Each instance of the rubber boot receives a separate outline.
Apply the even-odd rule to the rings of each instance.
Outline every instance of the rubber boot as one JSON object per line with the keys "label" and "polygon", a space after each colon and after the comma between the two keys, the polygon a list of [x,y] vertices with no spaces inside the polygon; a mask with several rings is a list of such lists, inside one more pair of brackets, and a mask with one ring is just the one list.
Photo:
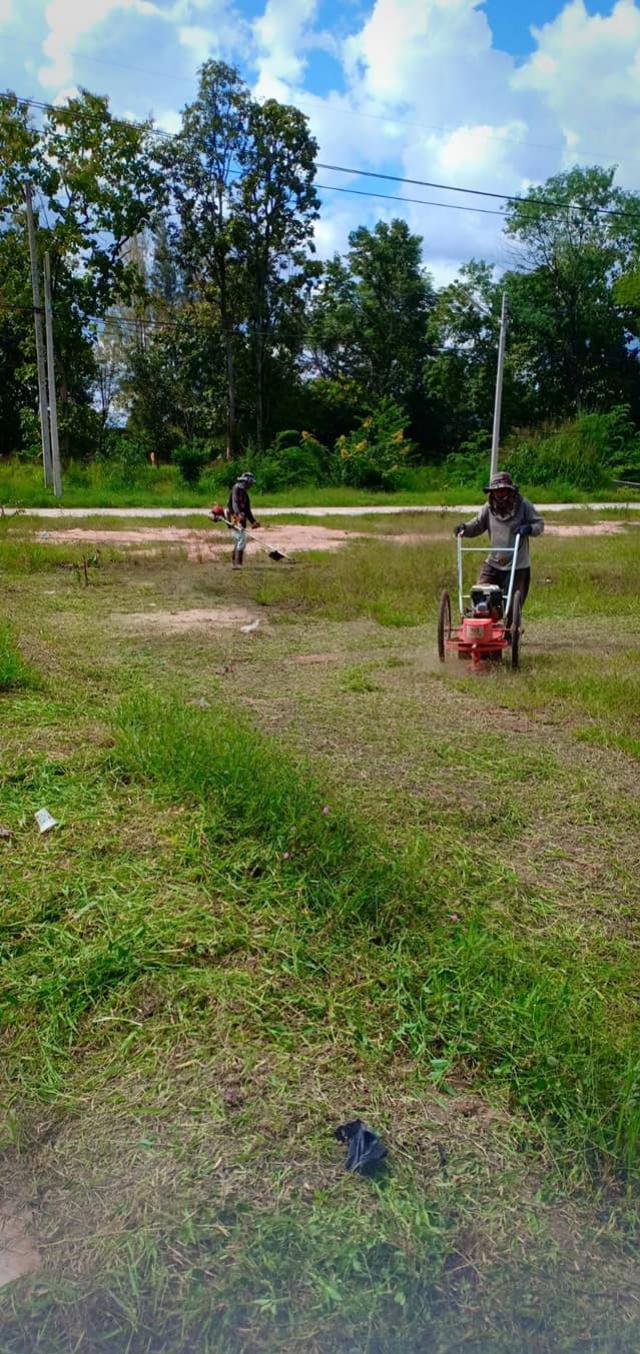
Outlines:
{"label": "rubber boot", "polygon": [[243,564],[244,550],[237,550],[236,553],[236,567],[240,568]]}

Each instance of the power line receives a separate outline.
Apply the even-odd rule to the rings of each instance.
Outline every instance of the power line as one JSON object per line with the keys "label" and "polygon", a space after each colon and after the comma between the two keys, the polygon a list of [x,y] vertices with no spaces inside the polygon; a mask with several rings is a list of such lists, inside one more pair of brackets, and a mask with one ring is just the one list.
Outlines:
{"label": "power line", "polygon": [[340,193],[351,194],[366,198],[371,197],[385,200],[444,208],[452,210],[477,213],[503,217],[503,213],[498,209],[484,208],[463,204],[441,202],[410,197],[380,193],[370,190],[360,190],[334,185],[316,183],[316,187],[322,191],[330,190]]}
{"label": "power line", "polygon": [[397,175],[357,168],[352,168],[316,161],[318,168],[351,175],[435,189],[441,191],[448,191],[515,203],[519,205],[536,205],[559,208],[565,210],[591,211],[609,216],[640,219],[637,213],[633,214],[615,209],[570,202],[562,202],[556,199],[524,197],[507,193],[463,187],[456,185],[418,179]]}
{"label": "power line", "polygon": [[[589,205],[577,202],[567,202],[545,197],[529,197],[491,190],[484,190],[397,175],[316,161],[317,168],[350,175],[369,178],[485,198],[522,205],[553,207],[565,211],[591,212],[619,219],[640,220],[638,213],[632,213],[617,209]],[[146,131],[148,135],[171,140],[176,139],[176,134],[150,127],[146,124],[121,118],[110,118],[114,124]],[[64,111],[53,104],[2,93],[0,100],[10,102],[14,100],[21,105],[59,114]]]}

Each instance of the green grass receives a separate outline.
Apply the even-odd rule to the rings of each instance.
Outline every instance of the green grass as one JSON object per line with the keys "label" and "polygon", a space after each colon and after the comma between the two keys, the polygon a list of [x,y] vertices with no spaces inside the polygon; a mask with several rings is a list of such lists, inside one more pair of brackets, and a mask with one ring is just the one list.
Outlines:
{"label": "green grass", "polygon": [[[155,470],[150,465],[142,465],[127,477],[119,467],[95,462],[85,465],[73,463],[64,469],[62,505],[70,507],[201,507],[225,496],[226,491],[207,470],[197,489],[189,489],[181,481],[176,467],[168,465]],[[407,470],[404,487],[392,493],[352,489],[344,486],[303,486],[272,494],[259,494],[259,475],[255,501],[257,506],[281,506],[294,508],[303,506],[340,507],[413,504],[454,505],[461,502],[474,502],[481,496],[478,486],[447,483],[439,466]],[[6,507],[31,507],[56,506],[56,499],[44,488],[39,464],[4,458],[0,463],[0,503]],[[548,486],[523,485],[525,492],[540,502],[566,501],[581,502],[602,498],[621,502],[638,501],[640,492],[613,485],[605,491],[589,494],[565,483]]]}
{"label": "green grass", "polygon": [[[360,541],[286,571],[199,566],[180,557],[132,561],[106,548],[88,586],[67,563],[76,549],[18,542],[12,527],[0,539],[16,643],[43,674],[39,691],[16,687],[3,698],[0,822],[14,834],[1,844],[4,891],[0,931],[5,1187],[33,1201],[44,1272],[0,1294],[3,1349],[160,1351],[273,1349],[508,1350],[576,1348],[636,1348],[640,1333],[631,1298],[639,1279],[633,1255],[640,1128],[635,840],[640,819],[632,740],[638,644],[636,536],[538,542],[522,673],[494,672],[481,679],[433,663],[435,598],[452,565],[452,545]],[[244,604],[269,603],[259,633],[123,634],[113,613]],[[381,1132],[391,1147],[388,1177],[377,1184],[346,1176],[332,1128],[359,1113]],[[46,803],[61,827],[38,838],[32,814]]]}
{"label": "green grass", "polygon": [[27,688],[36,684],[36,675],[32,667],[24,660],[15,643],[12,628],[0,620],[0,693],[7,692],[18,689]]}

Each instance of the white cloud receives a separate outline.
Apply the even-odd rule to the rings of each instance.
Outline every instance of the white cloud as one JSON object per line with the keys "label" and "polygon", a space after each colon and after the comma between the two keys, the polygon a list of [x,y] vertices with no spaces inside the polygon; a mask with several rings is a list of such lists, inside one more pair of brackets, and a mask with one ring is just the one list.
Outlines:
{"label": "white cloud", "polygon": [[120,10],[146,15],[157,15],[159,11],[152,0],[51,0],[44,13],[49,30],[43,44],[43,51],[50,64],[40,68],[38,74],[39,82],[46,88],[56,88],[71,81],[73,76],[73,55],[80,39]]}
{"label": "white cloud", "polygon": [[620,163],[622,176],[637,184],[639,170],[638,147],[640,140],[640,7],[631,0],[618,0],[609,15],[589,14],[582,0],[572,0],[553,21],[533,31],[537,46],[533,54],[513,77],[513,89],[537,96],[540,106],[550,114],[565,143],[565,163],[571,163],[578,155],[602,163]]}
{"label": "white cloud", "polygon": [[179,28],[178,35],[181,45],[187,48],[197,64],[201,64],[219,50],[217,34],[212,30],[199,25],[184,25]]}
{"label": "white cloud", "polygon": [[316,13],[318,0],[267,0],[263,14],[253,23],[253,31],[258,69],[258,76],[255,89],[257,96],[262,98],[281,97],[283,89],[299,85],[303,78],[306,64],[305,50],[309,44],[312,21]]}
{"label": "white cloud", "polygon": [[5,24],[10,22],[13,17],[13,0],[0,0],[0,24]]}
{"label": "white cloud", "polygon": [[[50,0],[44,15],[49,27],[44,50],[49,62],[40,75],[52,91],[74,80],[73,57],[95,29],[108,38],[132,16],[149,18],[150,51],[158,25],[190,72],[210,56],[239,61],[253,72],[255,94],[297,103],[308,116],[324,162],[406,175],[414,179],[508,192],[520,192],[574,162],[621,162],[621,179],[632,186],[640,177],[640,0],[614,0],[610,14],[589,14],[582,0],[568,0],[552,22],[533,30],[534,51],[522,65],[496,47],[482,0],[364,0],[364,8],[344,4],[332,34],[320,29],[320,0],[263,0],[262,12],[251,22],[239,12],[246,0]],[[425,239],[425,260],[444,278],[458,261],[476,255],[508,265],[509,257],[498,217],[327,191],[315,238],[323,256],[345,247],[350,228],[401,214]],[[500,203],[409,184],[374,181],[321,170],[320,183],[496,210]],[[306,89],[314,55],[320,49],[336,61],[336,87],[320,95]],[[178,127],[177,102],[163,89],[161,124],[168,131]],[[0,20],[6,16],[14,0],[0,0]],[[131,62],[148,63],[138,52],[139,37]]]}

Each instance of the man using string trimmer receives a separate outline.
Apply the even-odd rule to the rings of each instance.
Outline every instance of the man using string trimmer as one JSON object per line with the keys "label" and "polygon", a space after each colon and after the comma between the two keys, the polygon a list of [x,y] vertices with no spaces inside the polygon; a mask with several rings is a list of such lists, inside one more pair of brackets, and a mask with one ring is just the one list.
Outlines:
{"label": "man using string trimmer", "polygon": [[[242,567],[247,540],[247,524],[251,525],[254,530],[260,528],[260,524],[253,515],[248,489],[255,483],[255,478],[251,472],[245,472],[236,481],[230,493],[227,508],[223,509],[219,504],[215,504],[208,515],[216,522],[224,522],[234,534],[234,546],[232,554],[232,565],[234,569]],[[280,550],[265,548],[270,558],[278,561],[288,559]]]}
{"label": "man using string trimmer", "polygon": [[514,548],[516,535],[520,537],[514,584],[514,593],[519,590],[523,606],[530,587],[531,571],[528,536],[540,536],[544,530],[544,521],[531,502],[522,496],[508,472],[501,472],[494,475],[485,489],[489,501],[470,522],[456,525],[454,536],[474,537],[489,532],[492,550],[483,564],[478,579],[478,583],[498,585],[506,593],[513,555],[503,553]]}
{"label": "man using string trimmer", "polygon": [[249,489],[255,482],[255,476],[250,472],[244,472],[232,487],[229,497],[227,508],[227,519],[234,530],[235,542],[232,554],[232,564],[234,568],[242,567],[247,538],[245,533],[248,522],[254,529],[259,528],[260,524],[255,518],[252,512],[249,493]]}

